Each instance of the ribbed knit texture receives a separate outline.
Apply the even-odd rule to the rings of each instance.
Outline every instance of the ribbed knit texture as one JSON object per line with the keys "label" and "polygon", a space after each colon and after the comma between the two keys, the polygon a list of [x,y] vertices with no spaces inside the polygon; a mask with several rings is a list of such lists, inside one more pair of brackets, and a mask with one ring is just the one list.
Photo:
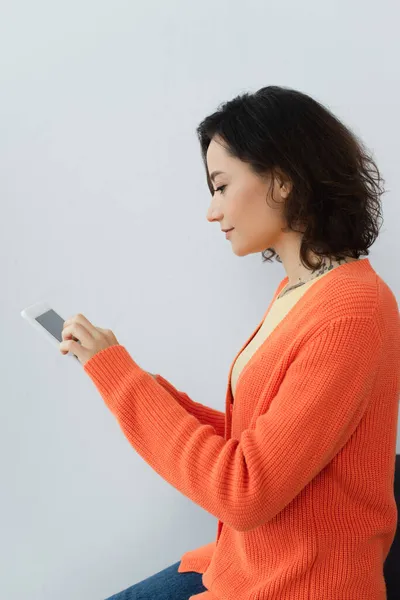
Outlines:
{"label": "ribbed knit texture", "polygon": [[[338,266],[310,288],[291,309],[247,363],[238,380],[233,411],[229,372],[224,414],[195,402],[160,376],[155,379],[134,361],[125,348],[118,344],[100,352],[83,366],[119,423],[131,445],[155,471],[179,491],[218,519],[217,541],[183,555],[179,570],[201,572],[207,592],[191,597],[200,600],[383,600],[387,597],[382,567],[395,534],[398,516],[393,491],[400,384],[400,322],[398,306],[393,292],[374,270],[367,258]],[[288,281],[287,277],[278,286],[271,304]],[[263,323],[264,318],[242,349],[249,343]]]}

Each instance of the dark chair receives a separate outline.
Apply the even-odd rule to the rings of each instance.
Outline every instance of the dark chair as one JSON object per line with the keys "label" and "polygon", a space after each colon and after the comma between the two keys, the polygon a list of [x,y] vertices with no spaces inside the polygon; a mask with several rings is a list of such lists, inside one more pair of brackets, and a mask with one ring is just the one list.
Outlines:
{"label": "dark chair", "polygon": [[[400,518],[398,521],[396,534],[388,555],[384,564],[384,575],[387,591],[387,600],[400,600]],[[400,517],[400,454],[396,454],[394,490],[399,516]]]}

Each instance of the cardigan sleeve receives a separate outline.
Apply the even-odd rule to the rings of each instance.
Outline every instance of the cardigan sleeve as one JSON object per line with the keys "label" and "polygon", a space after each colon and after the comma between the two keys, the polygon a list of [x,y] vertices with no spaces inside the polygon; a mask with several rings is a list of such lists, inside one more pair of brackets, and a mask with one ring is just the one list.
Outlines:
{"label": "cardigan sleeve", "polygon": [[217,434],[213,426],[201,423],[197,417],[190,413],[161,385],[135,362],[122,345],[111,346],[92,357],[84,366],[85,372],[90,376],[104,400],[117,419],[126,438],[143,459],[162,477],[183,494],[218,519],[238,531],[248,531],[268,522],[291,502],[301,491],[332,459],[343,447],[355,431],[369,404],[381,358],[382,338],[374,318],[358,316],[339,317],[327,324],[297,351],[268,410],[257,418],[254,428],[244,430],[239,439],[225,439]]}
{"label": "cardigan sleeve", "polygon": [[172,384],[159,374],[156,374],[155,377],[157,382],[165,388],[186,411],[196,417],[201,424],[207,424],[212,426],[218,435],[224,437],[225,431],[225,413],[196,402],[191,399],[187,394],[176,389]]}

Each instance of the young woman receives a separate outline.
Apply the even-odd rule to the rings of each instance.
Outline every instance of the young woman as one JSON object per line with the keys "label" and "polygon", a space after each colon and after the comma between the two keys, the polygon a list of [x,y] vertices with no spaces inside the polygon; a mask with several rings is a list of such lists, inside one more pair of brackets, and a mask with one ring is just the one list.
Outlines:
{"label": "young woman", "polygon": [[141,369],[119,343],[92,357],[83,367],[92,378],[134,449],[168,482],[219,520],[216,540],[184,554],[182,560],[111,598],[115,600],[303,600],[385,600],[386,594],[383,567],[396,531],[397,513],[393,490],[400,374],[400,322],[395,296],[366,257],[380,230],[382,182],[378,169],[362,143],[334,115],[309,96],[295,90],[271,86],[232,99],[199,124],[198,133],[212,200],[206,217],[226,233],[236,256],[262,252],[265,260],[279,259],[286,272],[258,326],[235,357],[229,372],[224,413],[195,402],[158,374],[154,376]]}

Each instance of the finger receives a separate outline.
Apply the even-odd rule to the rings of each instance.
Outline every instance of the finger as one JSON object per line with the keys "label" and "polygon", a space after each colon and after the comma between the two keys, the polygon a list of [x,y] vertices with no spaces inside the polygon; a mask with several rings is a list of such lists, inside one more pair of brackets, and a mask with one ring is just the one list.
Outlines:
{"label": "finger", "polygon": [[60,343],[60,350],[62,354],[66,354],[71,353],[76,356],[81,361],[83,349],[79,342],[76,342],[71,340],[67,340]]}
{"label": "finger", "polygon": [[[71,324],[76,323],[82,325],[88,332],[94,336],[96,331],[96,327],[83,315],[79,313],[74,317],[71,319],[67,321],[68,325]],[[72,322],[68,324],[68,321]]]}
{"label": "finger", "polygon": [[87,331],[92,332],[93,337],[96,337],[96,332],[100,332],[106,335],[109,333],[109,330],[94,326],[83,314],[79,314],[63,322],[63,330],[68,326],[74,323],[74,322],[79,323],[86,327]]}
{"label": "finger", "polygon": [[[79,340],[70,333],[68,333],[65,335],[62,334],[62,339],[65,340],[71,340],[79,342]],[[66,354],[68,354],[68,351],[62,351],[61,353],[65,355]]]}
{"label": "finger", "polygon": [[78,337],[77,339],[72,333],[65,333],[63,330],[62,334],[62,338],[65,339],[71,339],[75,341],[78,341]]}
{"label": "finger", "polygon": [[67,341],[72,340],[81,344],[87,348],[91,348],[93,342],[93,338],[83,325],[77,323],[73,323],[67,326],[62,332],[62,339]]}
{"label": "finger", "polygon": [[71,328],[71,324],[63,329],[61,333],[62,339],[62,340],[73,339],[75,340],[73,341],[77,341],[77,339],[72,333]]}

